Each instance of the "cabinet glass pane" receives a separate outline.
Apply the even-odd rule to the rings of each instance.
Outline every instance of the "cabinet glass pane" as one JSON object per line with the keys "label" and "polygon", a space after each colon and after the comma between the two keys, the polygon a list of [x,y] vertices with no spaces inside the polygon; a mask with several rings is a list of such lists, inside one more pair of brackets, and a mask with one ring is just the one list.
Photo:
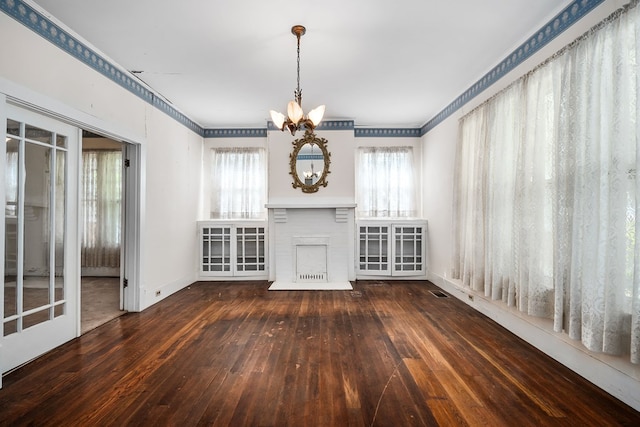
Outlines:
{"label": "cabinet glass pane", "polygon": [[201,268],[203,272],[229,272],[231,263],[231,227],[204,227],[202,230],[202,261]]}
{"label": "cabinet glass pane", "polygon": [[265,236],[264,227],[236,227],[236,271],[241,273],[244,272],[251,272],[264,271],[265,267],[264,265],[265,261],[264,252],[265,254]]}
{"label": "cabinet glass pane", "polygon": [[359,269],[362,271],[374,271],[376,272],[388,270],[388,227],[384,226],[359,226]]}
{"label": "cabinet glass pane", "polygon": [[413,272],[422,270],[422,227],[408,226],[398,226],[394,228],[395,238],[395,248],[394,271],[401,272]]}

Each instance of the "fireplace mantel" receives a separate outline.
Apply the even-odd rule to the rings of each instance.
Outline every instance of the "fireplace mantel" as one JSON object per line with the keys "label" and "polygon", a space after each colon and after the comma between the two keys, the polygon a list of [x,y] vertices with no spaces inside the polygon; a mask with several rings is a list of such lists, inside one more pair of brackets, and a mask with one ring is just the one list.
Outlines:
{"label": "fireplace mantel", "polygon": [[331,289],[352,289],[350,281],[355,280],[354,257],[354,233],[355,221],[354,217],[356,204],[352,201],[343,199],[299,198],[298,199],[272,200],[265,206],[269,209],[270,279],[274,282],[270,289],[312,289],[316,290]]}
{"label": "fireplace mantel", "polygon": [[355,208],[357,204],[353,202],[335,201],[323,199],[321,200],[294,200],[276,201],[268,203],[265,205],[267,209],[310,209]]}

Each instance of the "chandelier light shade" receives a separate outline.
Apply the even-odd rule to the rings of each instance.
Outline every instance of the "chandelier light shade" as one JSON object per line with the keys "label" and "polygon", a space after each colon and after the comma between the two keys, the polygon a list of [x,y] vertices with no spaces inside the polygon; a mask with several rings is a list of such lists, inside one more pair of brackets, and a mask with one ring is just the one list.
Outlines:
{"label": "chandelier light shade", "polygon": [[303,126],[309,130],[313,130],[322,120],[326,107],[322,105],[312,110],[305,117],[302,107],[302,93],[300,87],[300,37],[306,33],[305,27],[301,25],[292,26],[291,32],[297,37],[297,88],[294,92],[294,99],[288,103],[287,110],[287,116],[274,110],[270,110],[271,119],[276,127],[283,131],[287,129],[292,135]]}

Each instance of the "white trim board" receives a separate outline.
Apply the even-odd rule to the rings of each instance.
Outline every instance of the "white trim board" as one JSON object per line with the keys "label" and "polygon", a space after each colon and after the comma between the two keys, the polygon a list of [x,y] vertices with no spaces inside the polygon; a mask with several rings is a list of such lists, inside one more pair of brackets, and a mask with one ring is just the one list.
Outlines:
{"label": "white trim board", "polygon": [[276,281],[268,288],[270,291],[291,290],[319,291],[334,290],[354,290],[350,282],[325,282],[315,283],[307,282],[309,283],[301,282],[300,283]]}

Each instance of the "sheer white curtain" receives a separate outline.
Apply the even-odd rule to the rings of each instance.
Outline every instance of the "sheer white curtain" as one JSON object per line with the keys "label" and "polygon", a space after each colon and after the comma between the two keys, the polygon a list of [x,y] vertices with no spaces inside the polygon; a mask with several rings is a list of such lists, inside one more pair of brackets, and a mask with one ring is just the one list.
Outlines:
{"label": "sheer white curtain", "polygon": [[255,219],[264,218],[265,214],[266,184],[266,167],[265,150],[261,148],[218,148],[212,149],[211,178],[211,218],[220,219]]}
{"label": "sheer white curtain", "polygon": [[[612,354],[625,353],[631,347],[632,361],[640,364],[640,242],[636,243],[635,231],[638,226],[635,216],[640,194],[636,171],[639,164],[639,109],[640,11],[636,1],[633,8],[593,33],[562,56],[562,67],[566,69],[562,85],[556,155],[558,175],[563,179],[558,191],[563,197],[558,199],[557,232],[560,258],[556,278],[558,288],[556,313],[566,310],[564,327],[572,338],[580,339],[588,348]],[[562,327],[556,314],[556,329]]]}
{"label": "sheer white curtain", "polygon": [[416,216],[416,204],[414,168],[412,147],[362,147],[358,151],[356,187],[357,185],[357,209],[359,218],[380,217],[389,217],[393,218],[412,217]]}
{"label": "sheer white curtain", "polygon": [[556,331],[565,331],[591,350],[615,355],[630,354],[632,363],[640,363],[640,243],[636,243],[636,210],[639,202],[640,186],[636,173],[640,160],[639,99],[640,9],[635,0],[630,6],[614,15],[588,34],[463,118],[460,123],[460,139],[457,150],[454,207],[454,276],[468,286],[531,315],[552,318]]}
{"label": "sheer white curtain", "polygon": [[81,261],[82,267],[100,268],[105,267],[120,267],[121,226],[122,172],[122,155],[120,151],[83,151],[83,228],[81,254]]}

